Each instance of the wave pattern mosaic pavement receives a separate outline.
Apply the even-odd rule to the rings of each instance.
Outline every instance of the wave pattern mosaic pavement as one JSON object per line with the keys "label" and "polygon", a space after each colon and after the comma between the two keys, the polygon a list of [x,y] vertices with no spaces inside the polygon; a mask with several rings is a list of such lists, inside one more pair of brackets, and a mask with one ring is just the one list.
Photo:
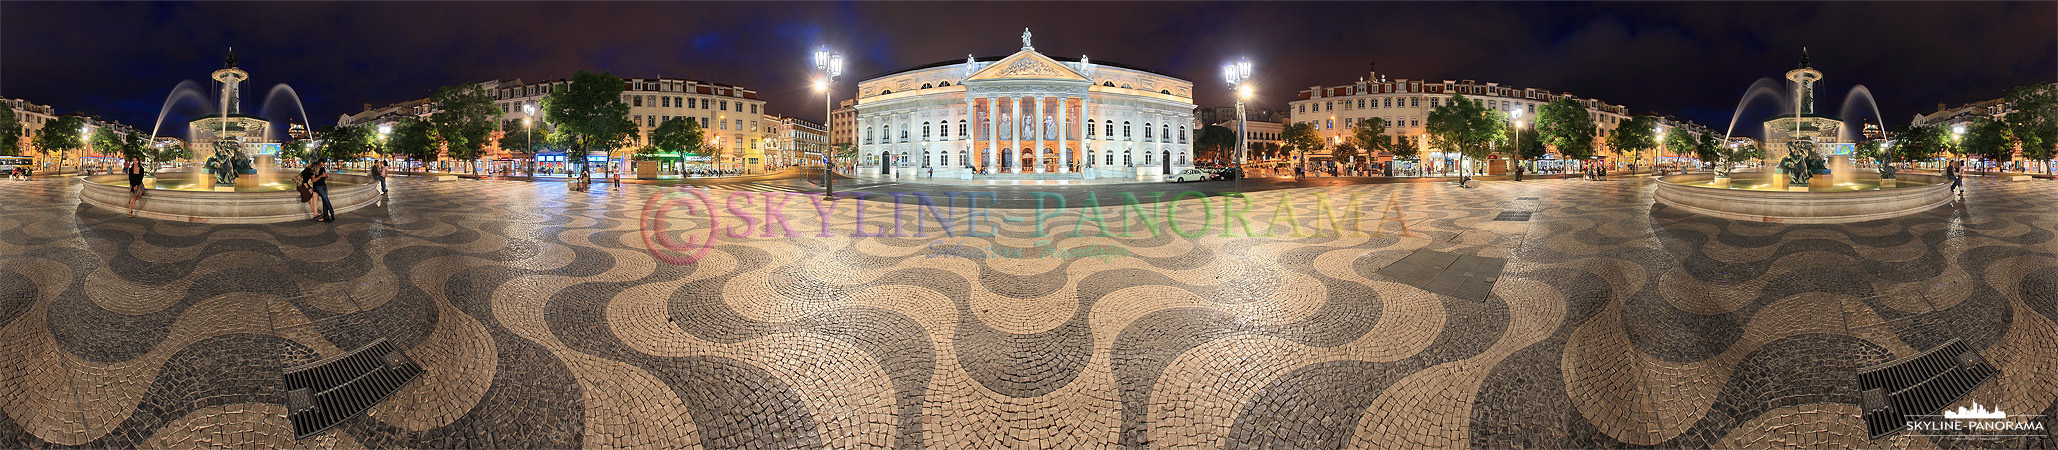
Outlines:
{"label": "wave pattern mosaic pavement", "polygon": [[[1648,180],[1489,182],[1475,190],[1430,183],[1270,191],[1249,195],[1252,229],[1263,229],[1282,203],[1298,211],[1269,237],[1221,236],[1225,198],[1180,202],[1166,221],[1213,224],[1205,235],[1072,236],[1079,214],[1050,217],[1037,237],[1033,220],[996,221],[997,237],[848,237],[856,215],[846,199],[830,219],[837,237],[818,237],[812,204],[798,196],[783,208],[804,238],[722,238],[695,264],[668,264],[648,251],[654,220],[671,225],[663,237],[682,239],[717,224],[690,211],[648,212],[685,190],[638,185],[573,193],[554,183],[395,181],[393,199],[330,224],[210,225],[134,219],[79,205],[75,181],[0,182],[0,448],[92,447],[545,448],[1117,448],[1700,447],[2058,447],[2049,437],[1994,442],[1865,437],[1855,371],[1961,338],[2003,372],[1966,398],[2017,414],[2058,415],[2058,215],[2051,182],[1973,182],[1967,203],[1894,219],[1842,225],[1736,223],[1653,205]],[[390,339],[428,372],[367,414],[303,441],[292,440],[279,371],[382,339]],[[1446,297],[1388,279],[1377,270],[1419,249],[1508,260],[1485,301]],[[1124,249],[1114,256],[961,258],[1100,246]],[[1360,224],[1361,236],[1325,236],[1333,220]],[[1530,222],[1493,221],[1502,210],[1535,210]],[[867,220],[878,224],[886,205],[871,203]],[[1341,216],[1309,214],[1322,201]]]}

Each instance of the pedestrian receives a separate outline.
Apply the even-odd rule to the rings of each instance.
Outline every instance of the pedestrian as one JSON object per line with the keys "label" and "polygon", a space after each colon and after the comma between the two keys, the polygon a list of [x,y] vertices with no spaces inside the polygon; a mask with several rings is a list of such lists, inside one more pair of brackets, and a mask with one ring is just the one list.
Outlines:
{"label": "pedestrian", "polygon": [[580,167],[580,171],[576,181],[577,183],[576,190],[585,191],[590,185],[590,167],[583,164]]}
{"label": "pedestrian", "polygon": [[617,170],[612,172],[611,171],[612,178],[613,190],[619,191],[621,187],[621,171]]}
{"label": "pedestrian", "polygon": [[388,194],[386,179],[386,170],[385,163],[383,160],[375,163],[371,170],[371,174],[379,185],[381,191],[381,195],[384,196]]}
{"label": "pedestrian", "polygon": [[1521,181],[1525,170],[1523,166],[1519,164],[1517,164],[1514,171],[1515,173],[1515,181],[1519,182]]}
{"label": "pedestrian", "polygon": [[131,197],[128,202],[129,210],[129,217],[134,217],[135,209],[135,204],[143,194],[143,180],[144,176],[142,163],[131,158],[124,167],[124,172],[128,175]]}
{"label": "pedestrian", "polygon": [[1962,181],[1963,177],[1962,168],[1962,163],[1958,161],[1951,161],[1946,168],[1946,176],[1951,182],[1951,191],[1957,194],[1959,198],[1963,199]]}
{"label": "pedestrian", "polygon": [[327,172],[324,159],[317,159],[308,168],[303,170],[303,176],[307,177],[311,189],[321,201],[321,206],[314,221],[319,222],[334,222],[334,210],[329,198],[326,182]]}

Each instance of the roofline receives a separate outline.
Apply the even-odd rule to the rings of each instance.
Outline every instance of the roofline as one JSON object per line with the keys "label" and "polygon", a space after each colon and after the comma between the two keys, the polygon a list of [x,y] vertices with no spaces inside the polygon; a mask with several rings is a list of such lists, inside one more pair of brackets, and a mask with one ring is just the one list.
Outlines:
{"label": "roofline", "polygon": [[[902,68],[870,76],[859,81],[860,84],[867,83],[902,73],[948,66],[956,64],[962,64],[965,60],[945,60],[937,62]],[[1144,68],[1101,60],[1092,60],[1091,64],[1098,66],[1106,66],[1143,72],[1190,82],[1190,80]],[[1081,58],[1075,57],[1055,56],[1039,53],[1038,54],[1056,61],[1078,63]],[[1010,54],[1003,56],[974,57],[973,62],[995,62],[1014,55]]]}

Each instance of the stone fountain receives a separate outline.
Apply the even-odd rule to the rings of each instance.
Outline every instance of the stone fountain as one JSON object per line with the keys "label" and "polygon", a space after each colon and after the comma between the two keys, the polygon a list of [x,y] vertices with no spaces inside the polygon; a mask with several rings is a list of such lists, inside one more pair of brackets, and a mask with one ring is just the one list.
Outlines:
{"label": "stone fountain", "polygon": [[1814,112],[1815,83],[1823,74],[1812,67],[1805,49],[1798,68],[1788,72],[1785,77],[1793,83],[1792,113],[1778,115],[1765,120],[1767,159],[1776,159],[1773,173],[1749,179],[1717,178],[1709,173],[1660,177],[1655,197],[1659,203],[1701,214],[1751,221],[1797,223],[1840,223],[1888,218],[1934,208],[1950,201],[1950,190],[1940,177],[1903,174],[1896,177],[1881,177],[1892,170],[1859,177],[1847,151],[1824,155],[1824,148],[1850,148],[1849,143],[1839,142],[1843,120]]}
{"label": "stone fountain", "polygon": [[[236,56],[231,50],[223,69],[214,72],[212,78],[222,83],[217,112],[189,121],[189,139],[196,154],[209,154],[197,172],[160,172],[145,180],[145,193],[135,204],[134,215],[161,220],[220,223],[272,223],[311,218],[309,203],[300,202],[294,186],[297,171],[259,170],[271,167],[269,155],[251,155],[252,144],[269,144],[267,119],[240,112],[240,84],[249,78],[248,73],[236,67]],[[367,177],[331,173],[327,181],[334,209],[339,214],[369,206],[380,198],[377,188]],[[124,174],[89,176],[80,193],[84,203],[120,212],[128,213],[128,180]]]}

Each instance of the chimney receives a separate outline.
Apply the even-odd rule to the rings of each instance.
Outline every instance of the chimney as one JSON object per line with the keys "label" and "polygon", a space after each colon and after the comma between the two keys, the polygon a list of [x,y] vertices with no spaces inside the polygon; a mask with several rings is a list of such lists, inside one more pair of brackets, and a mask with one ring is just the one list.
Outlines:
{"label": "chimney", "polygon": [[363,104],[363,111],[371,111],[372,109],[372,104],[367,102]]}
{"label": "chimney", "polygon": [[1937,105],[1937,112],[1941,112],[1945,111],[1947,105],[1943,102],[1939,102]]}

